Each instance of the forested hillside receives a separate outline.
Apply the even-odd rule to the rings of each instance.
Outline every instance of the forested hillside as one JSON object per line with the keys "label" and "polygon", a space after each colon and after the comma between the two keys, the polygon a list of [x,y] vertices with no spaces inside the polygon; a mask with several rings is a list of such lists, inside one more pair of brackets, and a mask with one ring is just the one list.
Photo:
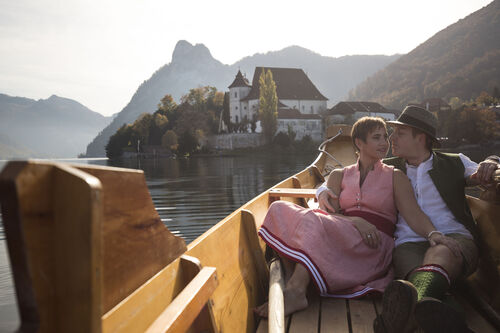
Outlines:
{"label": "forested hillside", "polygon": [[[412,51],[370,77],[350,92],[349,99],[354,100],[365,100],[378,102],[387,107],[399,109],[410,102],[418,102],[427,98],[440,97],[446,100],[457,97],[463,100],[475,99],[483,91],[493,94],[495,87],[500,87],[500,0],[495,0],[487,6],[477,11],[442,30]],[[425,24],[425,20],[417,21],[421,24]]]}

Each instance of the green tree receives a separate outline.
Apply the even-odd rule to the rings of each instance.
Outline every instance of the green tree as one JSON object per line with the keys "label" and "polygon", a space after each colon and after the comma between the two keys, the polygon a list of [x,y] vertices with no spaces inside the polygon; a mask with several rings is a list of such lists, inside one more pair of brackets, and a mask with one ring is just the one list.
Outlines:
{"label": "green tree", "polygon": [[154,118],[152,114],[146,113],[142,113],[139,117],[132,125],[132,132],[131,139],[133,144],[140,142],[139,148],[143,145],[149,145],[150,131],[152,127],[152,123],[154,123]]}
{"label": "green tree", "polygon": [[179,139],[178,153],[182,154],[189,154],[197,150],[198,146],[198,142],[196,136],[188,131],[182,133]]}
{"label": "green tree", "polygon": [[106,156],[109,158],[113,158],[120,157],[123,152],[123,148],[127,147],[131,137],[132,129],[130,125],[123,124],[116,133],[111,136],[105,148],[106,152]]}
{"label": "green tree", "polygon": [[226,92],[224,93],[223,104],[222,119],[227,127],[228,128],[228,132],[231,132],[232,127],[231,124],[230,118],[229,99],[229,92]]}
{"label": "green tree", "polygon": [[290,146],[291,142],[290,138],[287,133],[281,131],[277,133],[273,140],[274,144],[278,145],[283,148],[286,148]]}
{"label": "green tree", "polygon": [[259,117],[261,121],[262,130],[267,142],[271,143],[277,128],[277,110],[278,100],[276,92],[276,85],[273,79],[271,71],[263,69],[259,79],[260,88],[259,107]]}
{"label": "green tree", "polygon": [[173,151],[177,149],[178,147],[178,138],[176,134],[173,130],[167,130],[163,136],[162,137],[162,141],[161,139],[162,146]]}

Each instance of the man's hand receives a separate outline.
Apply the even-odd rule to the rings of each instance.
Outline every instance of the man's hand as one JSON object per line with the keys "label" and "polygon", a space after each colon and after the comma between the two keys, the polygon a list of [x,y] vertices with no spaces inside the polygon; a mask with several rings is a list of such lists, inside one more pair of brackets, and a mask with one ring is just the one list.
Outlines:
{"label": "man's hand", "polygon": [[498,167],[498,165],[495,161],[486,160],[478,164],[478,168],[475,173],[470,176],[471,179],[478,181],[481,185],[485,185],[492,181],[492,178],[493,174]]}
{"label": "man's hand", "polygon": [[450,249],[453,254],[457,257],[461,257],[461,252],[459,244],[456,240],[450,237],[448,237],[440,233],[433,233],[429,239],[429,242],[431,246],[435,246],[438,244],[444,245]]}
{"label": "man's hand", "polygon": [[322,191],[319,195],[318,198],[319,208],[327,212],[331,213],[335,213],[335,210],[330,201],[330,199],[334,199],[335,200],[339,198],[337,196],[331,189],[327,188],[327,189]]}

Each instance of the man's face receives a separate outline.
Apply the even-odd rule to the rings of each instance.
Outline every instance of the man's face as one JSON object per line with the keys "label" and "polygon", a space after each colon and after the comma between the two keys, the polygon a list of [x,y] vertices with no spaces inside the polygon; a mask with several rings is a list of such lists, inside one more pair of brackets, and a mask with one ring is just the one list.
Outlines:
{"label": "man's face", "polygon": [[393,132],[390,137],[390,140],[392,144],[392,155],[404,158],[411,157],[414,155],[418,147],[417,142],[417,137],[414,137],[412,131],[411,127],[402,125],[394,125]]}

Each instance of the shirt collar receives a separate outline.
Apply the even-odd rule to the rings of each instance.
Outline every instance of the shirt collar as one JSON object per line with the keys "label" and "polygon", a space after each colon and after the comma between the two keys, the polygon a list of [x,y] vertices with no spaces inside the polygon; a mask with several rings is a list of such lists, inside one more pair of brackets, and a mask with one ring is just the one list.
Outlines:
{"label": "shirt collar", "polygon": [[431,151],[430,157],[426,160],[421,163],[417,166],[411,165],[406,162],[406,168],[408,169],[412,168],[410,169],[427,168],[425,169],[432,167],[433,159],[433,155],[434,155]]}

